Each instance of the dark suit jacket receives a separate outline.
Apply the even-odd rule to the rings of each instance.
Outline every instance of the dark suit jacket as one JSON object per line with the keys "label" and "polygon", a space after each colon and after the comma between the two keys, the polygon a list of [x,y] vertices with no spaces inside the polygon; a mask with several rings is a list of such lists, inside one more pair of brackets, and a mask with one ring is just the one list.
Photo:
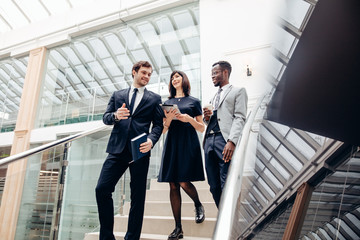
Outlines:
{"label": "dark suit jacket", "polygon": [[[103,122],[107,125],[114,125],[107,147],[106,153],[118,154],[122,152],[128,141],[132,138],[144,133],[148,134],[148,138],[152,140],[154,146],[161,135],[163,128],[163,120],[164,114],[159,104],[161,104],[161,96],[145,89],[143,97],[133,114],[128,119],[124,119],[116,122],[113,113],[125,103],[127,108],[129,108],[129,94],[130,88],[114,92],[109,101],[106,111],[103,116]],[[151,122],[153,125],[150,134],[149,133]]]}

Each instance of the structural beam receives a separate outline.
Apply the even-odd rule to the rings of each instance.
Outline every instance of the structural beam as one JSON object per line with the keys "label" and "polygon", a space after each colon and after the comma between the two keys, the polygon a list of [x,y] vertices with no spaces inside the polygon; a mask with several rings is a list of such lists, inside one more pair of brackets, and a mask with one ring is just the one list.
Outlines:
{"label": "structural beam", "polygon": [[[44,47],[30,51],[28,65],[23,88],[17,122],[14,134],[13,144],[11,150],[11,156],[29,149],[30,147],[30,135],[35,123],[36,113],[40,92],[44,69],[44,64],[46,56],[46,48]],[[0,208],[0,239],[14,240],[15,236],[22,195],[25,176],[26,175],[27,159],[23,159],[10,164],[8,166],[5,185]]]}
{"label": "structural beam", "polygon": [[307,183],[303,183],[299,188],[297,192],[297,195],[293,206],[291,212],[285,231],[282,239],[285,240],[290,240],[299,239],[299,238],[306,213],[308,205],[310,201],[313,189],[314,188]]}

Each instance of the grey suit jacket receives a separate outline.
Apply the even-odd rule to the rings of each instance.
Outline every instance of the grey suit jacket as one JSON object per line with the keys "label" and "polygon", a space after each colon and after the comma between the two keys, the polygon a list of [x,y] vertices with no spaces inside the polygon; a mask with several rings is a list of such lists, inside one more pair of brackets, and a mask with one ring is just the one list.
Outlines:
{"label": "grey suit jacket", "polygon": [[[238,88],[231,85],[225,92],[224,92],[219,104],[217,112],[218,123],[223,137],[226,142],[229,140],[233,142],[236,145],[242,133],[243,128],[245,123],[247,111],[247,105],[248,97],[245,88]],[[210,102],[211,105],[215,101],[216,93]],[[210,121],[204,121],[207,126]]]}

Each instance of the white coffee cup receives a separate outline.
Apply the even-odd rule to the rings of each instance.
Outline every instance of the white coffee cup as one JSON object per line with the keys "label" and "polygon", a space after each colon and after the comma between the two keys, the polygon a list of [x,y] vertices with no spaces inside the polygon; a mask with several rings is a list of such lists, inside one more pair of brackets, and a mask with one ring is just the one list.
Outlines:
{"label": "white coffee cup", "polygon": [[202,107],[204,108],[212,111],[213,109],[213,108],[212,104],[207,104]]}

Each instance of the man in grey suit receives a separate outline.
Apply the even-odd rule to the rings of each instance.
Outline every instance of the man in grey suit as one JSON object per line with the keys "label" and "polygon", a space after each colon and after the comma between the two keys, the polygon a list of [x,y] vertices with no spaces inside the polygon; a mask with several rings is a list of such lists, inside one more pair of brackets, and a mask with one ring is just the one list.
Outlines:
{"label": "man in grey suit", "polygon": [[220,61],[212,64],[212,80],[215,87],[219,87],[218,91],[210,102],[213,107],[207,107],[203,109],[204,113],[204,121],[207,126],[205,134],[204,143],[205,164],[208,181],[216,206],[219,207],[222,190],[225,183],[230,162],[236,145],[240,137],[245,123],[247,108],[247,94],[245,89],[232,86],[229,82],[229,77],[232,69],[230,63],[224,61]]}

